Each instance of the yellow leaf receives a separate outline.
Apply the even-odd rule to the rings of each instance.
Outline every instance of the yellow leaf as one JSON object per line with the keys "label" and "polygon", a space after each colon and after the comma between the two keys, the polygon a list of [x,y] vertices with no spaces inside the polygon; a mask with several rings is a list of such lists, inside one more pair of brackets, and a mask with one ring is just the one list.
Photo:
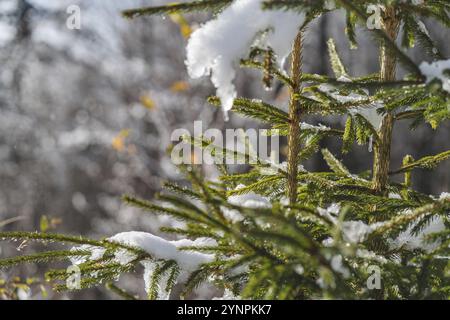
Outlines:
{"label": "yellow leaf", "polygon": [[192,32],[192,29],[187,21],[184,17],[184,16],[178,13],[172,13],[174,14],[170,14],[170,16],[171,20],[179,26],[180,30],[181,33],[184,38],[188,38]]}
{"label": "yellow leaf", "polygon": [[125,138],[128,137],[129,133],[129,130],[121,130],[119,134],[115,137],[113,138],[112,142],[112,146],[115,150],[120,152],[124,150],[125,148]]}
{"label": "yellow leaf", "polygon": [[189,88],[190,87],[188,82],[184,81],[175,81],[171,86],[170,90],[174,92],[180,92],[188,90]]}
{"label": "yellow leaf", "polygon": [[46,215],[42,215],[44,216],[41,216],[40,221],[40,231],[45,233],[49,228],[49,221],[47,216]]}
{"label": "yellow leaf", "polygon": [[122,137],[116,136],[118,137],[113,138],[112,145],[115,150],[120,152],[121,151],[124,149],[124,142]]}
{"label": "yellow leaf", "polygon": [[185,38],[189,38],[189,36],[190,36],[192,32],[192,28],[187,24],[182,24],[184,25],[180,25],[180,31],[183,37]]}
{"label": "yellow leaf", "polygon": [[429,122],[432,128],[432,129],[436,130],[438,126],[438,122],[435,120],[430,120]]}
{"label": "yellow leaf", "polygon": [[154,101],[151,97],[147,95],[142,95],[140,99],[142,105],[148,109],[151,110],[155,109],[156,105]]}

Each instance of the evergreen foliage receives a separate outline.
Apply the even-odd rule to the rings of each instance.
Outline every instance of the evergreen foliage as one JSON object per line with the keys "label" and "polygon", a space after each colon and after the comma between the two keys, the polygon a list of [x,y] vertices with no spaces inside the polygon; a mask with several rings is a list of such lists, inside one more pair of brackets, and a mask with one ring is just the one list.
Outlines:
{"label": "evergreen foliage", "polygon": [[[413,124],[428,123],[434,128],[450,118],[450,94],[440,79],[429,80],[420,67],[396,43],[398,29],[390,34],[387,18],[402,26],[399,36],[405,48],[417,44],[427,52],[432,59],[444,59],[419,19],[430,18],[450,28],[449,1],[428,1],[418,4],[408,1],[383,0],[359,1],[337,0],[331,7],[328,1],[274,0],[264,2],[266,10],[283,9],[307,13],[310,21],[329,11],[343,8],[347,14],[347,33],[350,43],[356,45],[357,25],[364,26],[368,18],[365,7],[370,4],[385,5],[383,28],[368,31],[380,45],[381,66],[391,63],[391,69],[380,70],[380,74],[356,77],[349,74],[332,40],[328,42],[330,61],[335,77],[303,73],[301,69],[301,41],[308,28],[301,28],[293,46],[291,74],[276,69],[270,49],[253,48],[240,65],[262,71],[264,84],[268,87],[276,79],[289,88],[291,95],[289,113],[265,102],[243,98],[235,99],[232,111],[264,122],[281,135],[288,135],[290,155],[286,166],[277,166],[259,158],[247,173],[231,174],[225,164],[217,164],[222,175],[219,182],[204,180],[197,166],[180,166],[190,183],[190,188],[167,182],[164,191],[152,202],[128,195],[123,197],[125,202],[150,214],[168,216],[186,223],[182,228],[162,228],[163,232],[192,240],[192,244],[176,246],[180,252],[200,254],[204,259],[194,270],[185,267],[186,261],[177,258],[165,259],[141,247],[110,239],[94,240],[47,233],[1,232],[0,239],[66,243],[76,245],[75,250],[53,251],[0,260],[0,268],[22,263],[55,261],[64,258],[76,258],[81,272],[81,289],[104,284],[119,296],[128,299],[136,298],[113,283],[121,274],[134,271],[139,264],[146,266],[146,282],[148,298],[155,299],[168,296],[175,284],[183,284],[182,296],[188,296],[206,281],[241,298],[270,299],[345,298],[354,299],[450,299],[449,282],[450,228],[450,198],[447,193],[438,198],[411,189],[411,171],[420,168],[431,169],[450,157],[450,150],[416,160],[406,154],[403,164],[379,179],[367,172],[355,173],[326,148],[320,151],[330,170],[323,172],[308,172],[300,164],[319,151],[321,139],[331,136],[342,140],[342,153],[351,153],[354,142],[374,145],[375,150],[390,150],[391,144],[385,119],[391,119],[391,129],[395,121],[410,120]],[[126,17],[204,10],[220,11],[233,1],[203,0],[123,12]],[[301,118],[309,114],[345,116],[346,122],[344,129],[301,124]],[[54,282],[56,290],[67,290],[65,282],[69,275],[65,269],[49,270],[46,278]],[[379,267],[382,287],[373,290],[367,286],[371,276],[370,266]],[[374,151],[374,171],[390,166],[389,152],[385,155]],[[402,80],[395,76],[396,61],[409,72]],[[404,173],[404,183],[392,182],[388,177]],[[212,142],[200,139],[191,139],[196,146],[206,147]],[[210,104],[220,106],[220,98],[209,97]],[[365,110],[376,111],[371,118],[366,116]],[[215,149],[216,153],[230,154],[234,152]],[[254,200],[253,206],[245,202],[247,196]],[[381,121],[379,125],[371,119],[379,116]],[[393,72],[393,77],[384,76],[385,72]],[[205,243],[195,241],[205,239],[213,240]],[[122,259],[125,252],[129,259]]]}

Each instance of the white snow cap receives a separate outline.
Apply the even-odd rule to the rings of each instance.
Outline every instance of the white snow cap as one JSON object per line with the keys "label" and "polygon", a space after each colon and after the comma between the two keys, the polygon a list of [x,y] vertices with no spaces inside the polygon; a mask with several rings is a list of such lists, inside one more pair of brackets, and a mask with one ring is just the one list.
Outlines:
{"label": "white snow cap", "polygon": [[427,83],[431,82],[434,79],[438,79],[442,81],[442,89],[450,93],[450,77],[444,74],[444,70],[450,70],[450,59],[444,60],[436,61],[431,63],[425,62],[420,63],[420,71],[425,75],[427,79]]}
{"label": "white snow cap", "polygon": [[[176,282],[179,283],[184,283],[187,279],[190,273],[196,270],[201,264],[210,262],[214,260],[214,255],[201,253],[197,252],[180,250],[180,247],[216,245],[215,240],[206,238],[199,238],[194,241],[186,239],[175,241],[169,241],[149,233],[133,231],[116,234],[108,240],[139,248],[150,254],[155,260],[145,260],[140,263],[144,266],[144,279],[146,292],[150,293],[152,275],[160,259],[167,260],[172,260],[176,261],[180,269]],[[164,274],[158,282],[157,298],[163,300],[169,299],[171,291],[166,289],[166,282],[170,274]],[[120,263],[126,264],[134,259],[134,255],[121,250],[115,255],[115,259]]]}
{"label": "white snow cap", "polygon": [[[338,215],[339,215],[341,208],[340,204],[333,203],[326,209],[321,208],[317,208],[320,215],[325,217],[329,219],[332,223],[336,225],[340,225],[341,232],[344,240],[349,243],[354,244],[360,243],[364,241],[370,233],[374,231],[378,225],[378,224],[367,225],[365,222],[359,220],[355,221],[344,221],[340,223]],[[327,239],[324,244],[325,246],[333,244],[333,239]]]}
{"label": "white snow cap", "polygon": [[443,218],[437,217],[432,219],[430,223],[417,235],[412,235],[412,231],[415,224],[411,225],[407,230],[399,234],[399,236],[391,242],[393,248],[405,247],[412,250],[415,249],[422,249],[426,251],[426,252],[430,252],[438,247],[439,243],[434,242],[432,243],[426,243],[425,237],[431,234],[440,232],[446,229]]}
{"label": "white snow cap", "polygon": [[[253,192],[250,192],[245,194],[232,196],[228,197],[228,202],[233,205],[241,206],[247,208],[257,209],[258,208],[270,208],[271,206],[270,200],[266,197],[257,194]],[[234,223],[239,222],[244,220],[244,217],[236,210],[223,207],[222,210],[225,216],[229,220]],[[235,189],[237,190],[246,186],[240,185]]]}
{"label": "white snow cap", "polygon": [[207,239],[199,238],[194,241],[186,239],[175,241],[169,241],[149,233],[133,231],[117,234],[109,239],[109,240],[142,249],[151,255],[156,259],[175,260],[181,269],[188,271],[195,271],[200,264],[210,262],[214,260],[214,255],[200,253],[196,252],[179,250],[180,247],[198,246],[207,245],[212,245],[212,239]]}
{"label": "white snow cap", "polygon": [[[225,114],[231,109],[237,94],[233,81],[236,75],[235,68],[240,59],[245,57],[251,46],[256,40],[260,41],[259,46],[271,47],[278,57],[278,63],[282,66],[285,58],[290,54],[291,45],[299,28],[305,20],[305,15],[278,10],[261,10],[263,0],[235,0],[232,4],[219,14],[217,18],[206,23],[194,32],[189,40],[187,47],[187,57],[186,64],[191,78],[197,78],[207,75],[211,75],[211,79],[217,90],[217,94],[221,100]],[[267,35],[261,34],[268,29]]]}

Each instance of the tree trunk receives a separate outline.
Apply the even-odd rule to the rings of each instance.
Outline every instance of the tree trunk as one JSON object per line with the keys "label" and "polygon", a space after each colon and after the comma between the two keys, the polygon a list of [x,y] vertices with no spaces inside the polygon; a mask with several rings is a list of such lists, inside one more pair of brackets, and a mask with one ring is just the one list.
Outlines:
{"label": "tree trunk", "polygon": [[[394,122],[393,115],[388,112],[382,120],[381,126],[378,132],[379,140],[375,147],[373,169],[373,189],[380,193],[384,192],[387,184],[390,164],[390,157],[392,134]],[[380,68],[381,66],[380,77],[380,81],[390,81],[395,80],[396,74],[396,57],[388,52],[385,45],[381,46],[380,59]],[[399,20],[396,16],[395,9],[389,6],[386,10],[384,20],[384,29],[388,36],[395,41],[397,37],[399,26]]]}

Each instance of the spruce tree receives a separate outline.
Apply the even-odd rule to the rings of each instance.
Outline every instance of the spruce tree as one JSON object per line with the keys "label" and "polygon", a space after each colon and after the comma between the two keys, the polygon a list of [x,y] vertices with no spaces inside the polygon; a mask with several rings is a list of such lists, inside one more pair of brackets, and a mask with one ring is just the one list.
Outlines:
{"label": "spruce tree", "polygon": [[[264,122],[271,127],[266,133],[286,136],[288,143],[287,165],[277,165],[259,158],[246,173],[232,173],[224,162],[216,165],[221,174],[219,181],[207,181],[197,165],[179,165],[190,183],[189,187],[167,182],[164,191],[151,201],[125,195],[123,201],[148,213],[170,216],[185,223],[183,228],[161,228],[164,233],[176,235],[183,240],[170,241],[142,232],[123,233],[100,240],[37,232],[1,232],[0,239],[66,243],[74,246],[72,250],[51,251],[0,260],[0,267],[9,267],[21,263],[36,263],[70,258],[81,272],[81,288],[104,285],[127,300],[136,298],[114,284],[123,273],[133,272],[140,263],[145,267],[144,278],[148,299],[188,297],[206,282],[224,292],[224,298],[277,299],[344,298],[353,299],[449,299],[450,199],[448,192],[435,197],[412,189],[412,170],[432,169],[450,157],[450,150],[418,159],[406,154],[402,164],[390,163],[394,122],[409,120],[413,127],[425,123],[435,128],[450,118],[450,60],[445,60],[420,19],[433,19],[449,29],[449,2],[442,1],[373,0],[369,1],[279,0],[200,0],[164,6],[127,10],[124,17],[210,11],[220,19],[225,14],[232,17],[239,5],[257,4],[267,11],[288,13],[299,16],[296,34],[283,35],[292,40],[289,75],[276,62],[278,51],[267,45],[249,47],[241,66],[261,70],[264,85],[269,87],[274,80],[289,88],[290,96],[288,110],[260,101],[241,97],[232,99],[231,111]],[[334,77],[303,72],[302,64],[303,39],[311,22],[334,10],[345,10],[347,18],[346,34],[352,46],[356,46],[357,26],[370,34],[379,46],[379,73],[358,77],[350,76],[332,40],[328,41],[328,52]],[[354,173],[327,149],[320,150],[320,142],[328,137],[342,140],[342,154],[351,152],[354,143],[373,146],[373,169],[369,172]],[[344,128],[309,125],[302,120],[309,115],[337,115],[346,118]],[[72,275],[64,269],[48,270],[46,277],[53,282],[56,290],[72,289],[66,280]],[[331,170],[323,172],[309,172],[301,164],[319,151]],[[424,49],[432,61],[417,64],[403,50],[415,44]],[[381,10],[380,28],[367,29],[368,9],[372,4]],[[255,156],[214,147],[209,149],[214,156],[251,158]],[[218,95],[207,99],[215,107],[226,106],[225,96],[218,85]],[[185,138],[196,147],[208,148],[213,142],[203,137]],[[259,30],[270,35],[284,21],[276,23],[275,29]],[[401,78],[397,75],[398,64],[407,74]],[[171,291],[176,285],[183,287],[177,296]],[[392,177],[404,175],[403,183],[395,182]]]}

